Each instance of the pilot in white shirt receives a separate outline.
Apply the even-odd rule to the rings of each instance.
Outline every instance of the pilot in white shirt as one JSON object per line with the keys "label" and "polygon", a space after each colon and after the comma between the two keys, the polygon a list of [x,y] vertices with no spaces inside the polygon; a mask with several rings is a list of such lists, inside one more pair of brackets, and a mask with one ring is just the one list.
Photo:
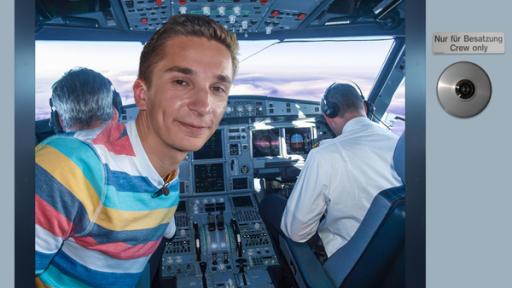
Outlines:
{"label": "pilot in white shirt", "polygon": [[393,154],[398,137],[365,117],[367,109],[359,88],[355,84],[343,83],[335,83],[327,89],[321,102],[322,110],[327,123],[337,137],[324,142],[309,153],[304,167],[287,202],[281,221],[280,228],[285,235],[297,242],[304,242],[312,238],[317,231],[326,252],[329,257],[347,242],[356,231],[376,194],[385,189],[401,185],[401,181],[393,167]]}

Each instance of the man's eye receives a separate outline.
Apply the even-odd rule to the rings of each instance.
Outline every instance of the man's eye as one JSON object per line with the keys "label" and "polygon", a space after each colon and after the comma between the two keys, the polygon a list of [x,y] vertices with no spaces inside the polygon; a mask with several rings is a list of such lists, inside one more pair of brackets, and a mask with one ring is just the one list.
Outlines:
{"label": "man's eye", "polygon": [[225,93],[225,89],[223,87],[219,86],[215,86],[212,88],[214,92],[219,93]]}
{"label": "man's eye", "polygon": [[186,86],[189,84],[184,80],[179,79],[174,81],[177,85],[182,86]]}

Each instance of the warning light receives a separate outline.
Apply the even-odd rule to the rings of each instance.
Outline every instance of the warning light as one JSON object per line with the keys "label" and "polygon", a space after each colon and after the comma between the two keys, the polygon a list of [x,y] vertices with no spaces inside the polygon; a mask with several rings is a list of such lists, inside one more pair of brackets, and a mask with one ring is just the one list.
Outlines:
{"label": "warning light", "polygon": [[301,20],[301,21],[305,19],[306,16],[305,13],[300,13],[297,15],[297,19]]}
{"label": "warning light", "polygon": [[186,4],[186,0],[179,0],[179,5],[185,5]]}
{"label": "warning light", "polygon": [[141,18],[140,21],[141,24],[146,25],[148,24],[148,18],[144,17],[145,18]]}
{"label": "warning light", "polygon": [[276,17],[280,15],[280,12],[278,10],[274,10],[271,12],[271,16]]}

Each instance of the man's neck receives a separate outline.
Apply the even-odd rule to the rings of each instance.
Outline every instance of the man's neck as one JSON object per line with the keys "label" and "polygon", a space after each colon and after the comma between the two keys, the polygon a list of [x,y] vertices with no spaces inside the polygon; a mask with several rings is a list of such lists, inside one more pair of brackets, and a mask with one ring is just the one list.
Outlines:
{"label": "man's neck", "polygon": [[171,172],[177,169],[180,163],[186,156],[186,152],[180,151],[163,143],[155,134],[151,128],[147,120],[148,120],[143,113],[140,112],[136,119],[136,126],[139,137],[143,147],[152,165],[162,178],[163,178]]}
{"label": "man's neck", "polygon": [[341,135],[343,133],[343,129],[344,129],[348,122],[356,118],[361,117],[365,117],[365,115],[360,113],[361,112],[347,112],[342,119],[343,119],[341,123],[341,128],[339,132],[340,133],[336,135],[338,136]]}

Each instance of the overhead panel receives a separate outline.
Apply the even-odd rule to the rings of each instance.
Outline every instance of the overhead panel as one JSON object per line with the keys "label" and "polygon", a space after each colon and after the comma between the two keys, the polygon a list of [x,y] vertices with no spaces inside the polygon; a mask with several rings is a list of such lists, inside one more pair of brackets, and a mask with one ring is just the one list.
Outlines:
{"label": "overhead panel", "polygon": [[230,0],[218,1],[198,0],[194,1],[190,0],[181,0],[177,1],[163,0],[123,0],[122,5],[128,24],[130,30],[137,31],[152,31],[157,29],[163,25],[170,16],[181,14],[185,14],[206,15],[222,24],[230,31],[238,33],[252,33],[257,32],[269,34],[274,31],[296,29],[311,13],[320,2],[320,0],[308,1],[273,0]]}

